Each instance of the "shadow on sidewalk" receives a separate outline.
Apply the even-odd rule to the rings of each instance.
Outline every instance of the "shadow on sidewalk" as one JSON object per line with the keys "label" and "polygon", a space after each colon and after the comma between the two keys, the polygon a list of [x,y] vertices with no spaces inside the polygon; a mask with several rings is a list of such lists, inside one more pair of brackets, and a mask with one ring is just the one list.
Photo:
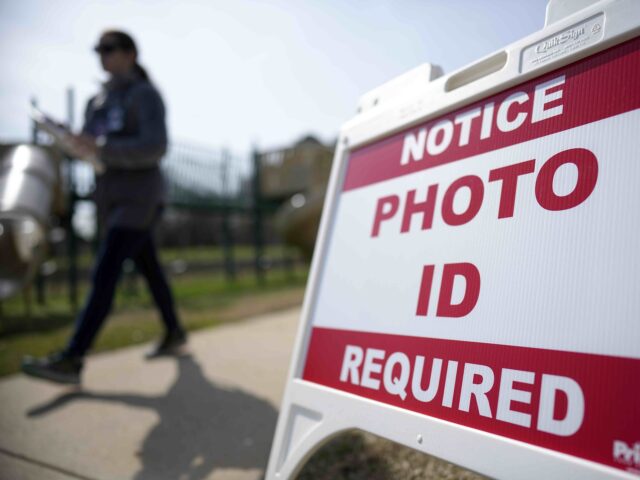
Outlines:
{"label": "shadow on sidewalk", "polygon": [[44,415],[68,403],[76,400],[119,403],[155,411],[161,420],[149,433],[142,443],[139,453],[144,468],[134,476],[135,480],[176,479],[192,480],[205,478],[218,468],[265,469],[277,419],[277,411],[267,402],[238,389],[231,389],[213,384],[205,377],[199,364],[190,355],[176,358],[179,369],[177,380],[164,396],[149,396],[133,394],[119,394],[92,392],[80,390],[66,393],[29,411],[27,416],[34,417]]}

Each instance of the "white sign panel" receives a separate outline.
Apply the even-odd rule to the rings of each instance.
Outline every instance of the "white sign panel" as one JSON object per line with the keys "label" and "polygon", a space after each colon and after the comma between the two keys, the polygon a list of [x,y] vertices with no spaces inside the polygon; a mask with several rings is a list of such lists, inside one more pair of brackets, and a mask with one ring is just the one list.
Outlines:
{"label": "white sign panel", "polygon": [[[327,230],[324,263],[317,274],[313,305],[309,306],[304,352],[298,373],[299,382],[342,394],[345,402],[362,402],[362,409],[375,404],[445,422],[510,442],[516,441],[540,455],[552,452],[593,469],[599,476],[640,476],[640,144],[640,38],[634,38],[465,106],[349,151]],[[583,33],[580,46],[602,35],[603,13],[577,24]],[[527,65],[532,65],[531,51],[524,49]],[[320,417],[304,416],[309,422],[321,422]]]}

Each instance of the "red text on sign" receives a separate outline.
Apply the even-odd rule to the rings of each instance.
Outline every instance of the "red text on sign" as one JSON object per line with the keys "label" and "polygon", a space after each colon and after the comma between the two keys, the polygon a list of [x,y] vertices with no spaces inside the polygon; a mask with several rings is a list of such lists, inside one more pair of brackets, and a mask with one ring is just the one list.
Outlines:
{"label": "red text on sign", "polygon": [[[544,210],[555,211],[567,210],[576,207],[585,201],[595,189],[598,176],[598,162],[596,156],[589,150],[582,148],[572,148],[558,153],[549,158],[541,167],[536,177],[534,194],[537,202]],[[418,195],[417,189],[409,190],[402,198],[395,194],[377,198],[374,214],[371,236],[376,237],[380,235],[383,223],[396,217],[401,211],[402,219],[399,233],[408,233],[411,229],[413,216],[421,216],[421,230],[428,230],[432,228],[440,184],[434,184],[427,187],[426,194]],[[482,179],[476,175],[468,175],[459,178],[450,184],[445,191],[441,203],[440,214],[444,223],[450,226],[464,225],[474,219],[483,205],[485,185]],[[489,171],[488,183],[497,185],[500,189],[497,219],[512,218],[515,213],[515,203],[519,177],[534,173],[536,160],[534,159],[498,168]],[[577,181],[572,191],[564,195],[556,193],[553,186],[556,174],[560,168],[571,163],[577,170]],[[458,193],[464,189],[469,190],[469,201],[463,210],[456,212],[453,206]],[[425,200],[415,200],[419,196]]]}
{"label": "red text on sign", "polygon": [[[438,299],[436,316],[454,318],[466,316],[473,310],[478,300],[480,289],[480,274],[477,268],[471,263],[456,263],[452,264],[445,264],[442,271],[442,277]],[[419,316],[427,316],[429,307],[435,269],[435,265],[424,265],[423,270],[416,313]],[[456,279],[460,280],[464,279],[464,293],[461,300],[454,302],[454,285]]]}

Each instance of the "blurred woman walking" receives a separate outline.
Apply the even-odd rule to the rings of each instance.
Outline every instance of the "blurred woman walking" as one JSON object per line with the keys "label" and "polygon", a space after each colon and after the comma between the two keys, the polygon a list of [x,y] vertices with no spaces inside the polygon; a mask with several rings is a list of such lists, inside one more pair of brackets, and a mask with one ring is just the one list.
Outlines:
{"label": "blurred woman walking", "polygon": [[160,313],[165,329],[163,337],[147,357],[175,354],[186,342],[186,336],[176,314],[172,292],[159,262],[152,233],[154,225],[158,222],[165,200],[165,184],[159,163],[167,149],[167,135],[164,102],[145,71],[138,62],[138,50],[132,37],[123,31],[110,30],[103,33],[94,49],[109,77],[102,90],[88,102],[82,134],[75,136],[73,142],[78,156],[95,156],[105,167],[104,173],[96,176],[95,199],[100,223],[105,234],[102,240],[93,274],[93,284],[85,306],[77,318],[75,330],[66,347],[62,351],[45,358],[24,357],[22,368],[26,374],[62,383],[79,384],[83,360],[111,309],[117,283],[125,260],[130,257],[145,278]]}

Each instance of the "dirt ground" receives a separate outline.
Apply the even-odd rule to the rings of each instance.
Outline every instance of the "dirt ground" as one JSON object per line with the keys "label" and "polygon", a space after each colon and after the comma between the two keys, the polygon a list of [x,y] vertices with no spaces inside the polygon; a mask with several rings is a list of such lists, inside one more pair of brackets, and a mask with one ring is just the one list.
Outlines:
{"label": "dirt ground", "polygon": [[298,476],[298,480],[486,480],[486,477],[417,451],[363,432],[351,432],[342,435],[331,441],[312,456]]}

